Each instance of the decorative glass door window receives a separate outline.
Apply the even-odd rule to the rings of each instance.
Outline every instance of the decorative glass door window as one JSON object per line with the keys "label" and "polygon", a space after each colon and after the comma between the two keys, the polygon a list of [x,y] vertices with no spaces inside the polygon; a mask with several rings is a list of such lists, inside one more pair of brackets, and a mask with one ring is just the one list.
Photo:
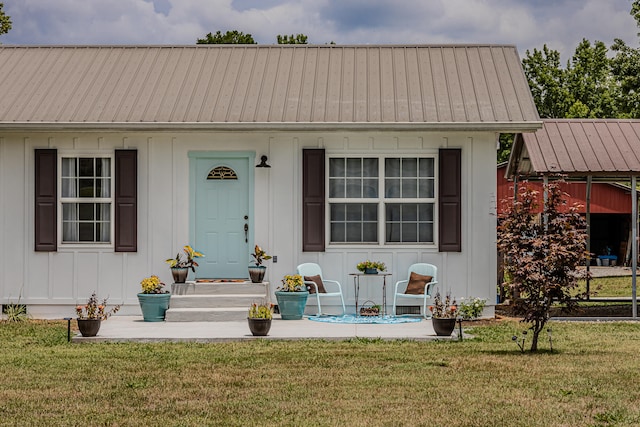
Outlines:
{"label": "decorative glass door window", "polygon": [[330,243],[352,243],[379,244],[382,237],[385,243],[416,244],[434,244],[435,168],[435,157],[409,158],[398,157],[376,158],[341,158],[331,157],[329,161],[329,197]]}
{"label": "decorative glass door window", "polygon": [[63,157],[61,167],[62,239],[62,243],[109,243],[111,239],[111,232],[112,183],[111,158],[105,157]]}

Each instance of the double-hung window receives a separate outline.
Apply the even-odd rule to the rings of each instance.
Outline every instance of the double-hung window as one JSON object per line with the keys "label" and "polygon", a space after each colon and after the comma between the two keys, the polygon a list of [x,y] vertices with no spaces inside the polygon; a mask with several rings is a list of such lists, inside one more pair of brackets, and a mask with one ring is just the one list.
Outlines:
{"label": "double-hung window", "polygon": [[434,244],[435,206],[435,157],[329,157],[329,238],[331,243],[388,244]]}
{"label": "double-hung window", "polygon": [[81,157],[61,156],[60,195],[62,226],[61,243],[96,243],[103,244],[112,242],[112,233],[113,181],[112,160],[111,156],[89,157]]}

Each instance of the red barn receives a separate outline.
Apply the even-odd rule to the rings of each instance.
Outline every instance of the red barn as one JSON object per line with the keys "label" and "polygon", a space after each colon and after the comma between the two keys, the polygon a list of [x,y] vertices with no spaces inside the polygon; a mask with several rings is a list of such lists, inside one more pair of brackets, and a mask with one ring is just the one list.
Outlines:
{"label": "red barn", "polygon": [[[590,206],[591,218],[591,251],[597,255],[611,254],[617,256],[619,260],[626,259],[627,255],[627,247],[631,229],[630,225],[632,208],[631,203],[631,192],[629,187],[615,183],[593,182],[591,189],[591,202]],[[508,200],[514,194],[514,182],[506,179],[507,162],[497,166],[497,211],[500,215],[503,210],[503,201]],[[586,182],[566,182],[561,184],[561,188],[567,195],[568,205],[578,205],[581,213],[586,215]],[[519,181],[518,186],[526,185],[538,191],[542,199],[543,185],[541,181]],[[541,202],[538,211],[542,211]]]}

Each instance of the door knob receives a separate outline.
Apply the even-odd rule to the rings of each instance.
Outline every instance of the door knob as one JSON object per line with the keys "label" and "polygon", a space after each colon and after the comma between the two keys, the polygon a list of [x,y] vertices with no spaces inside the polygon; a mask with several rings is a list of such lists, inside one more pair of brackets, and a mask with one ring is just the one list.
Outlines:
{"label": "door knob", "polygon": [[247,223],[244,224],[245,239],[245,243],[248,243],[248,233],[249,227]]}

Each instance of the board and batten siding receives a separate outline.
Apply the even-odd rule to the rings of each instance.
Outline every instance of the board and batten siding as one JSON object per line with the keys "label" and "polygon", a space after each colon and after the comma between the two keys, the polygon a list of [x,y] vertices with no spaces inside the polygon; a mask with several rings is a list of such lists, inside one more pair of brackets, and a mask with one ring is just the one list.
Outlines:
{"label": "board and batten siding", "polygon": [[[390,302],[395,281],[404,279],[409,265],[416,262],[429,262],[437,265],[442,289],[458,296],[479,296],[493,301],[495,290],[495,199],[495,136],[493,132],[346,132],[281,132],[145,132],[41,132],[34,133],[3,133],[0,137],[0,220],[2,224],[0,248],[0,303],[16,302],[19,295],[35,317],[73,317],[73,305],[84,300],[95,290],[100,297],[108,296],[111,303],[126,303],[121,314],[137,314],[139,310],[136,298],[141,278],[157,273],[166,284],[171,282],[170,272],[164,261],[189,242],[189,151],[253,151],[257,157],[267,154],[271,168],[255,169],[254,214],[254,241],[278,258],[278,262],[267,261],[267,278],[275,289],[283,275],[293,273],[297,265],[304,262],[318,262],[323,266],[324,276],[342,282],[347,305],[354,305],[354,292],[350,275],[359,261],[373,259],[384,261],[394,276],[387,278],[387,295]],[[385,246],[333,246],[326,242],[324,252],[303,252],[302,174],[304,149],[323,149],[327,155],[398,154],[414,155],[431,154],[437,156],[440,148],[461,149],[461,252],[440,252],[437,247]],[[35,149],[54,149],[61,153],[113,153],[117,150],[136,150],[137,157],[137,252],[117,252],[112,248],[58,247],[56,252],[38,252],[34,250],[35,224]],[[380,299],[379,286],[362,286],[360,300]]]}

